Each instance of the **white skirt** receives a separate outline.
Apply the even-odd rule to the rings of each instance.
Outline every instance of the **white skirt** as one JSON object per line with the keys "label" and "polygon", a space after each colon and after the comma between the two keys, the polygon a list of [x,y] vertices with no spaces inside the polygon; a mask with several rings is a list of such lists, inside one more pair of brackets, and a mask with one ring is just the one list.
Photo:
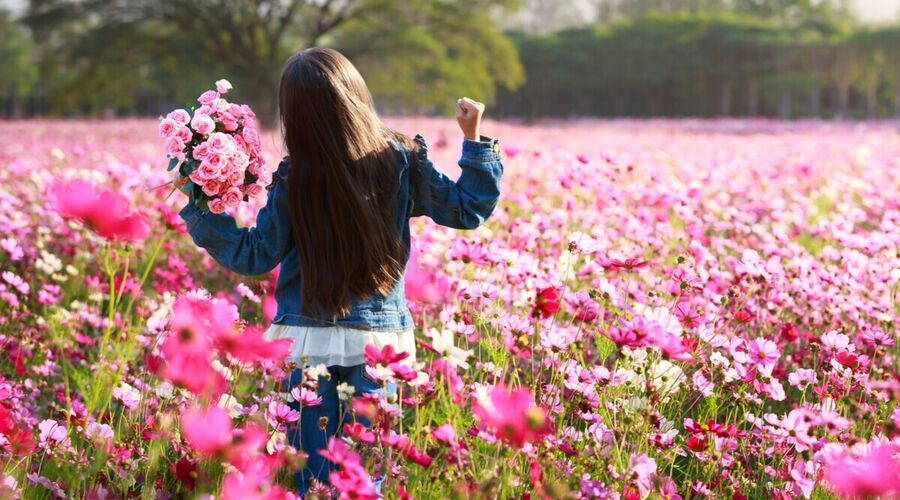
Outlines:
{"label": "white skirt", "polygon": [[401,362],[410,365],[415,362],[415,341],[413,329],[396,332],[369,331],[338,326],[321,327],[296,326],[272,324],[264,334],[266,340],[289,338],[294,340],[291,352],[285,360],[303,365],[302,358],[307,357],[306,366],[324,365],[349,367],[365,363],[364,351],[365,345],[372,344],[380,350],[387,345],[392,345],[396,352],[407,352],[410,356]]}

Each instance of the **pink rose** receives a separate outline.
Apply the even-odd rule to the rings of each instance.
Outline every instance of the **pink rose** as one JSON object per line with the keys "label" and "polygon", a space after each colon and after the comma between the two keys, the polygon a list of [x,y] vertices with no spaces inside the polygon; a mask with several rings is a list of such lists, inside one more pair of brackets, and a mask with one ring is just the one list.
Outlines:
{"label": "pink rose", "polygon": [[236,169],[238,169],[242,171],[247,169],[249,162],[249,156],[244,152],[239,150],[233,155],[231,159]]}
{"label": "pink rose", "polygon": [[229,158],[236,150],[236,145],[233,139],[228,135],[217,131],[216,133],[212,133],[206,143],[209,151],[213,153],[221,154]]}
{"label": "pink rose", "polygon": [[255,196],[259,194],[263,191],[264,187],[257,183],[248,185],[245,189],[245,193],[249,196]]}
{"label": "pink rose", "polygon": [[219,178],[220,174],[220,168],[213,167],[208,161],[204,160],[196,171],[200,178],[207,181]]}
{"label": "pink rose", "polygon": [[261,166],[259,162],[257,161],[250,161],[247,166],[246,169],[248,172],[256,176],[259,176],[260,166]]}
{"label": "pink rose", "polygon": [[228,92],[228,91],[232,89],[232,85],[227,79],[221,79],[215,82],[216,87],[219,94],[224,94]]}
{"label": "pink rose", "polygon": [[196,160],[201,161],[208,157],[209,153],[207,144],[204,142],[196,146],[193,150],[192,157]]}
{"label": "pink rose", "polygon": [[232,186],[225,191],[221,196],[221,199],[227,207],[232,207],[237,206],[240,202],[243,196],[239,188]]}
{"label": "pink rose", "polygon": [[237,120],[225,117],[222,121],[225,131],[229,132],[233,132],[238,129],[240,124]]}
{"label": "pink rose", "polygon": [[208,197],[217,196],[222,188],[222,184],[213,179],[208,181],[202,185],[202,190]]}
{"label": "pink rose", "polygon": [[230,184],[233,186],[240,186],[244,184],[245,180],[245,171],[241,169],[236,169],[231,173],[230,178]]}
{"label": "pink rose", "polygon": [[210,212],[216,214],[220,214],[225,212],[226,206],[224,202],[218,198],[210,201],[208,205]]}
{"label": "pink rose", "polygon": [[260,139],[258,134],[255,129],[251,127],[252,128],[245,128],[242,133],[243,138],[253,151],[258,151],[260,144]]}
{"label": "pink rose", "polygon": [[207,164],[214,168],[217,171],[219,171],[225,167],[227,162],[226,158],[220,154],[211,153],[204,159],[203,163]]}
{"label": "pink rose", "polygon": [[193,137],[193,134],[189,128],[185,126],[181,126],[175,131],[174,137],[179,138],[184,144],[190,143]]}
{"label": "pink rose", "polygon": [[177,136],[167,138],[165,144],[166,154],[170,156],[176,156],[183,155],[183,150],[185,146],[184,142]]}
{"label": "pink rose", "polygon": [[161,120],[159,126],[159,131],[160,137],[166,138],[170,138],[174,134],[178,127],[178,124],[172,119],[167,117]]}
{"label": "pink rose", "polygon": [[261,184],[266,185],[270,184],[272,180],[272,174],[266,169],[260,167],[258,175],[258,179]]}
{"label": "pink rose", "polygon": [[241,108],[244,116],[249,118],[253,118],[256,116],[255,114],[249,106],[245,105],[241,105]]}
{"label": "pink rose", "polygon": [[244,118],[244,113],[242,105],[231,103],[228,111],[230,115],[237,119]]}
{"label": "pink rose", "polygon": [[207,181],[201,177],[198,170],[194,170],[188,177],[190,181],[199,186],[204,186]]}
{"label": "pink rose", "polygon": [[204,105],[197,109],[196,109],[194,113],[195,117],[198,115],[205,116],[209,116],[213,113],[213,109],[209,106],[208,105]]}
{"label": "pink rose", "polygon": [[215,123],[209,116],[203,115],[196,115],[191,121],[190,125],[193,130],[202,135],[208,135],[215,130]]}
{"label": "pink rose", "polygon": [[219,97],[217,92],[212,90],[207,90],[198,98],[198,102],[203,105],[209,105]]}
{"label": "pink rose", "polygon": [[212,108],[218,113],[222,113],[228,110],[231,104],[226,100],[221,98],[216,98],[211,104]]}
{"label": "pink rose", "polygon": [[179,125],[185,125],[189,123],[190,119],[190,114],[186,110],[182,109],[176,109],[168,114],[167,118],[171,119]]}

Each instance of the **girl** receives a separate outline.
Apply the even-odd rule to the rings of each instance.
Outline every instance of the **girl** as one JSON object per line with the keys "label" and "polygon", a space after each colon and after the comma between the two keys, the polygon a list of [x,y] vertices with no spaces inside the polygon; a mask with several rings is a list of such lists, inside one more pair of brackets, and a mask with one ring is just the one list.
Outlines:
{"label": "girl", "polygon": [[[238,228],[232,216],[200,212],[191,201],[180,212],[195,243],[226,268],[243,275],[263,275],[280,264],[275,293],[277,312],[265,337],[294,339],[290,361],[310,367],[324,364],[328,372],[319,377],[318,395],[323,403],[302,408],[299,430],[288,432],[288,441],[308,454],[306,468],[296,474],[299,493],[303,497],[313,479],[327,484],[332,465],[318,453],[342,425],[338,384],[347,383],[358,394],[393,391],[368,375],[364,368],[364,347],[371,343],[380,349],[388,344],[414,358],[413,320],[405,302],[403,279],[410,248],[409,218],[426,215],[439,225],[468,230],[481,225],[496,207],[503,170],[497,141],[479,134],[484,105],[463,97],[457,103],[457,119],[464,136],[459,164],[463,172],[456,183],[437,170],[429,159],[423,137],[412,140],[387,128],[377,116],[366,83],[352,64],[334,49],[309,48],[291,56],[285,65],[280,83],[279,104],[283,138],[288,154],[273,175],[266,204],[259,212],[254,228]],[[286,393],[301,382],[303,368],[296,369],[285,382]]]}

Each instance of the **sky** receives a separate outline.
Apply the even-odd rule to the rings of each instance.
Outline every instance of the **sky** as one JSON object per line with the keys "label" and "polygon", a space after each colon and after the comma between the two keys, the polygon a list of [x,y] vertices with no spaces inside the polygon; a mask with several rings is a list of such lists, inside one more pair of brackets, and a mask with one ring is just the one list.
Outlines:
{"label": "sky", "polygon": [[[857,12],[862,20],[869,23],[880,23],[894,21],[900,19],[900,0],[850,0],[855,6]],[[0,6],[10,9],[17,12],[27,4],[27,0],[0,0]]]}
{"label": "sky", "polygon": [[900,0],[855,0],[856,8],[862,20],[869,22],[881,22],[895,20],[900,16]]}

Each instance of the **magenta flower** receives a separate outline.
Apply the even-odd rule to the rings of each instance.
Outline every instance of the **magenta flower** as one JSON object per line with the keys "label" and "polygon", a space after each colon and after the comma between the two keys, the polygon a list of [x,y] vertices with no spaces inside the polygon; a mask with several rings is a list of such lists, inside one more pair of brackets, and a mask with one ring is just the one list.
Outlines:
{"label": "magenta flower", "polygon": [[881,497],[900,493],[900,463],[897,459],[898,450],[895,444],[876,444],[872,443],[864,456],[857,456],[842,454],[827,458],[825,468],[825,480],[840,496],[857,498],[868,497]]}
{"label": "magenta flower", "polygon": [[104,238],[111,240],[119,240],[132,242],[142,240],[148,234],[148,227],[144,216],[129,212],[129,202],[122,196],[107,190],[99,190],[88,181],[76,180],[68,183],[56,181],[50,186],[50,194],[54,208],[67,220],[78,220]]}
{"label": "magenta flower", "polygon": [[486,426],[500,439],[519,449],[526,443],[536,443],[551,431],[552,425],[551,421],[545,410],[539,406],[535,405],[532,393],[526,388],[520,388],[510,391],[505,386],[497,385],[489,390],[489,400],[480,402],[476,399],[473,403],[473,411],[477,418]]}
{"label": "magenta flower", "polygon": [[214,404],[205,408],[190,408],[184,411],[181,416],[181,428],[185,440],[196,452],[207,455],[214,455],[225,451],[231,443],[233,426],[231,419],[227,412]]}

